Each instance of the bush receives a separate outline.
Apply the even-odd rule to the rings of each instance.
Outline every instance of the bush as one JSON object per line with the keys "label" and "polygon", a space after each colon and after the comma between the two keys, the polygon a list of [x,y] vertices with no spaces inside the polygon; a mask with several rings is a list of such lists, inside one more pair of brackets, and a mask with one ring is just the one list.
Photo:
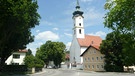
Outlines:
{"label": "bush", "polygon": [[44,62],[41,60],[37,58],[32,55],[27,55],[29,56],[26,56],[24,61],[26,66],[29,68],[33,68],[34,67],[39,68],[43,68],[44,66]]}
{"label": "bush", "polygon": [[115,65],[105,65],[105,68],[107,72],[123,72],[123,67]]}

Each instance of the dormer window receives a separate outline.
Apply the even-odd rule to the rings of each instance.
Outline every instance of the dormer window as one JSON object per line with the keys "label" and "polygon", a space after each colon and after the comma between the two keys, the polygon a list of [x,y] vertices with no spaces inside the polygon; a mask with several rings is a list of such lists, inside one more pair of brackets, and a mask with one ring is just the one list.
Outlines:
{"label": "dormer window", "polygon": [[91,41],[91,44],[94,44],[94,41]]}

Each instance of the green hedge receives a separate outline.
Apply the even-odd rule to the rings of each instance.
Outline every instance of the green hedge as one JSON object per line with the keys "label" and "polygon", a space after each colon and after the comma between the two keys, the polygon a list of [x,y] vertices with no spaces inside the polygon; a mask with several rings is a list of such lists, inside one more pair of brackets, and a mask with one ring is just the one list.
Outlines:
{"label": "green hedge", "polygon": [[4,72],[27,72],[28,70],[26,65],[5,65],[3,71]]}

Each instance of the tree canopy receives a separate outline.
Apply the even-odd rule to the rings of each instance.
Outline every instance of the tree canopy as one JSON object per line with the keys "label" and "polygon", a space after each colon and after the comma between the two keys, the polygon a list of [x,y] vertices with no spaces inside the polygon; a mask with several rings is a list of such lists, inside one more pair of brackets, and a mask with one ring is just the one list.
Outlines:
{"label": "tree canopy", "polygon": [[[109,27],[107,28],[112,29],[112,32],[108,34],[105,40],[104,39],[100,47],[101,51],[101,53],[105,54],[106,62],[106,66],[108,65],[112,65],[112,62],[116,67],[120,67],[120,65],[120,64],[116,64],[120,62],[122,64],[121,65],[126,66],[134,65],[135,63],[134,58],[135,60],[135,4],[135,0],[107,0],[105,5],[105,9],[109,11],[106,13],[104,18],[105,20],[104,25],[105,23],[105,27]],[[114,69],[113,71],[118,71],[118,69]]]}
{"label": "tree canopy", "polygon": [[38,7],[37,2],[36,0],[0,0],[0,33],[1,31],[0,36],[0,50],[1,66],[4,63],[8,56],[9,57],[13,51],[18,51],[18,49],[22,49],[26,48],[26,45],[31,42],[33,42],[34,38],[35,37],[31,35],[31,28],[33,28],[37,25],[39,24],[39,20],[40,16],[37,11]]}
{"label": "tree canopy", "polygon": [[50,61],[54,61],[55,66],[61,65],[59,64],[64,60],[65,56],[64,49],[65,51],[65,44],[62,42],[57,42],[47,41],[46,43],[40,46],[40,48],[38,48],[36,53],[36,57],[42,60],[46,63],[47,66],[49,62]]}

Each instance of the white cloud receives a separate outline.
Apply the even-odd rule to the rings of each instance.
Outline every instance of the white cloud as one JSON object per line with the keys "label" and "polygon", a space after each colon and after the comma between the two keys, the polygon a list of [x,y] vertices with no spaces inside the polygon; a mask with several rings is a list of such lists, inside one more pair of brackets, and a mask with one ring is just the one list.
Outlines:
{"label": "white cloud", "polygon": [[29,43],[31,44],[27,45],[27,49],[28,49],[32,50],[32,54],[35,55],[37,50],[35,49],[38,48],[44,43],[40,42],[37,42],[39,43],[32,42],[34,43]]}
{"label": "white cloud", "polygon": [[90,33],[89,35],[101,36],[106,36],[106,33],[102,31],[99,31],[95,33]]}
{"label": "white cloud", "polygon": [[57,30],[56,31],[60,29],[56,28],[53,28],[53,30]]}
{"label": "white cloud", "polygon": [[66,48],[68,51],[71,45],[71,42],[69,42],[66,44]]}
{"label": "white cloud", "polygon": [[45,41],[50,40],[54,41],[59,39],[59,36],[57,34],[50,31],[43,31],[45,32],[40,32],[39,34],[35,36],[35,39]]}
{"label": "white cloud", "polygon": [[63,33],[67,36],[72,37],[72,34],[67,33]]}

